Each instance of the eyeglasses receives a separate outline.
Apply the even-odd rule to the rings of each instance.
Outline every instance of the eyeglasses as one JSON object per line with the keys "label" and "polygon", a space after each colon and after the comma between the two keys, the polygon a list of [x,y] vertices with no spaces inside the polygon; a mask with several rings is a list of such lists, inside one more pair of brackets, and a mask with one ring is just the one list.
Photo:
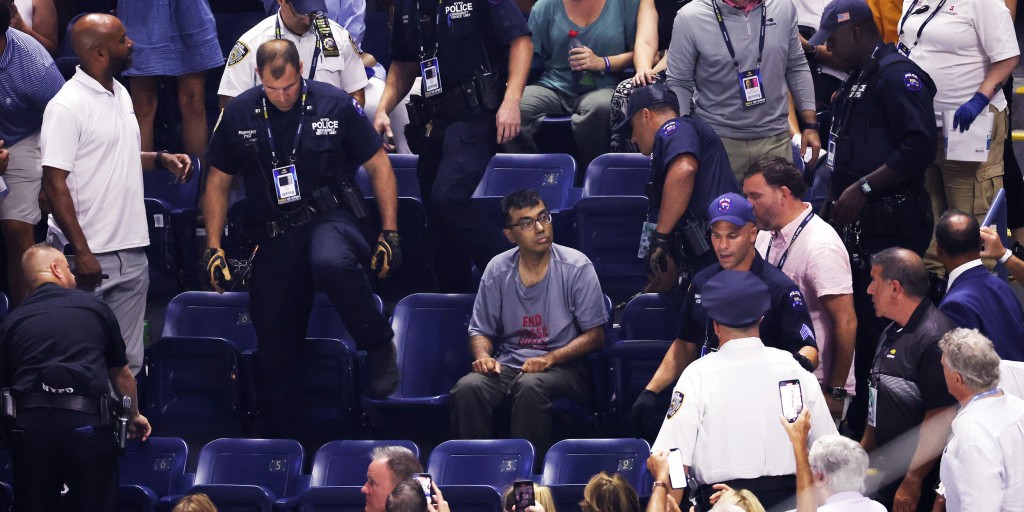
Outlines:
{"label": "eyeglasses", "polygon": [[506,226],[508,228],[518,227],[523,231],[528,231],[535,230],[538,222],[545,226],[550,225],[552,221],[552,217],[550,213],[545,211],[539,215],[537,219],[527,217],[521,219],[517,222]]}

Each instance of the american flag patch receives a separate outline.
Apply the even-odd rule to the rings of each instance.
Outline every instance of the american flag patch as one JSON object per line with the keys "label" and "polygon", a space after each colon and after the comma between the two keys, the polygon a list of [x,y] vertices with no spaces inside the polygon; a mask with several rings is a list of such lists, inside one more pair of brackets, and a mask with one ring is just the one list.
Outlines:
{"label": "american flag patch", "polygon": [[841,13],[837,15],[837,23],[840,23],[851,20],[850,12],[844,12],[846,13]]}

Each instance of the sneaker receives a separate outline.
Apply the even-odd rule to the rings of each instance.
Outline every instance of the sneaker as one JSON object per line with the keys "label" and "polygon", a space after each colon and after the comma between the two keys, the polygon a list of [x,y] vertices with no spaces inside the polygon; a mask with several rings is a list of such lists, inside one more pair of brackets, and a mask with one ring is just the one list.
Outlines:
{"label": "sneaker", "polygon": [[366,358],[370,371],[370,381],[367,387],[366,395],[373,399],[384,399],[396,391],[399,381],[399,371],[397,365],[397,352],[392,341],[388,340],[368,349]]}

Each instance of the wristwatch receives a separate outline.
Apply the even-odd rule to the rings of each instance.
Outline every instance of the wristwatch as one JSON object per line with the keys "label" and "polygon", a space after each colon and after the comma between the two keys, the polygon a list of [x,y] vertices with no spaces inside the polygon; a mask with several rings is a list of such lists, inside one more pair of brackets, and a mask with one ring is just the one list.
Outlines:
{"label": "wristwatch", "polygon": [[665,488],[666,492],[669,490],[669,486],[666,482],[658,481],[654,481],[652,487],[652,492],[659,487]]}
{"label": "wristwatch", "polygon": [[843,387],[830,387],[826,386],[825,390],[833,399],[838,401],[846,399],[848,395],[848,391]]}
{"label": "wristwatch", "polygon": [[871,195],[872,189],[868,182],[866,177],[862,177],[859,181],[859,187],[862,192],[867,196]]}

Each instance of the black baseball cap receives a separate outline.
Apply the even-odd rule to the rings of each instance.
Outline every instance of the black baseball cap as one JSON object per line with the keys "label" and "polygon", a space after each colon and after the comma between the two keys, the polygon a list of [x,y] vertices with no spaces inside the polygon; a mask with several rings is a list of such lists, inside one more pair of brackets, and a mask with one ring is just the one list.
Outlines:
{"label": "black baseball cap", "polygon": [[867,20],[874,20],[874,15],[865,0],[834,0],[825,6],[818,29],[808,42],[813,46],[818,46],[825,43],[841,25],[856,23]]}
{"label": "black baseball cap", "polygon": [[645,108],[649,108],[659,104],[666,104],[672,106],[678,111],[679,107],[677,96],[667,85],[661,84],[651,84],[646,86],[637,88],[633,88],[628,100],[625,119],[616,125],[613,129],[620,130],[629,125],[630,121],[634,115]]}

